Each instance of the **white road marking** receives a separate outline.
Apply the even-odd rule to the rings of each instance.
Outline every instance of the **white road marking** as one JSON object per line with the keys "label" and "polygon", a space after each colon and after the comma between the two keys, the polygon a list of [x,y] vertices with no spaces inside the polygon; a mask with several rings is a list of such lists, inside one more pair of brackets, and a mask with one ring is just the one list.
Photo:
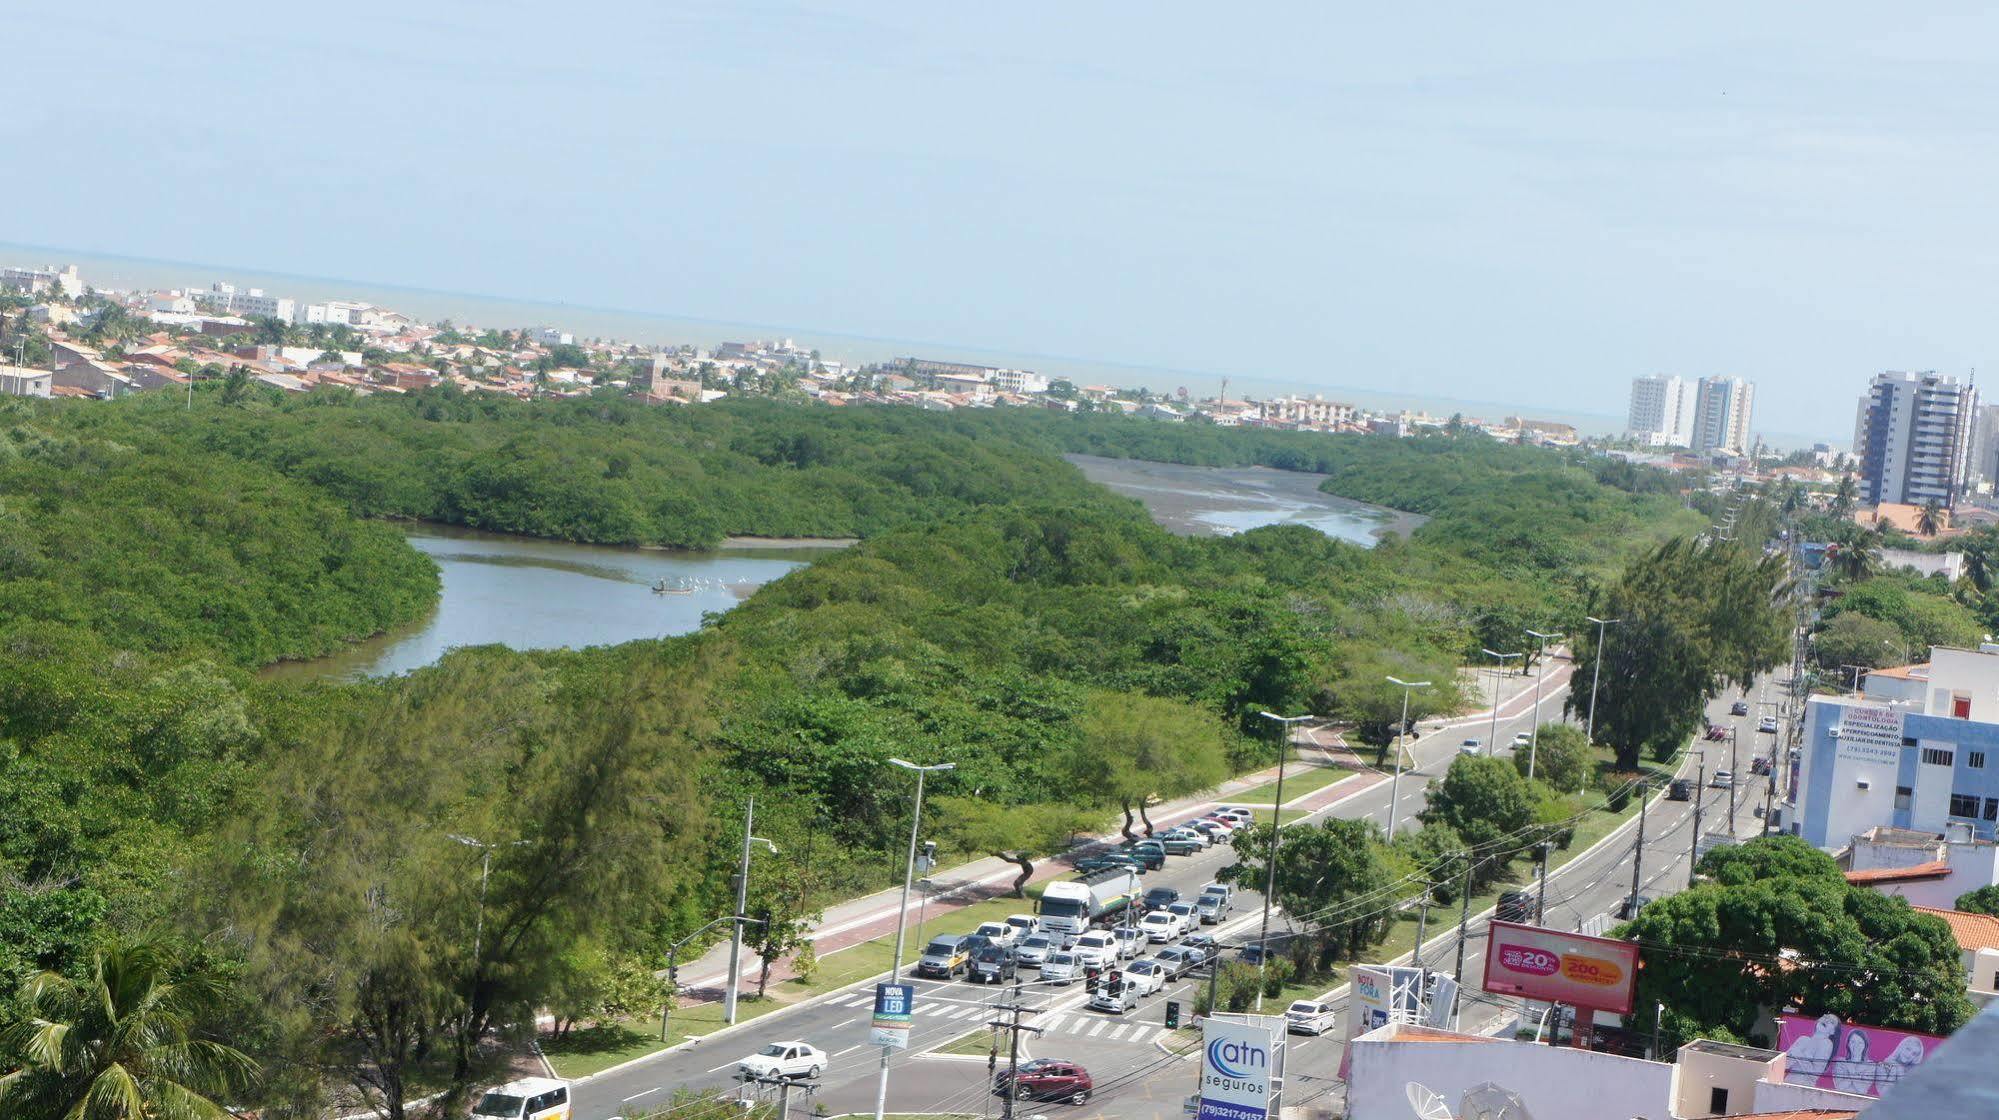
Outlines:
{"label": "white road marking", "polygon": [[830,1055],[835,1058],[840,1057],[855,1050],[860,1049],[863,1044],[856,1044]]}
{"label": "white road marking", "polygon": [[955,1020],[980,1010],[978,1005],[967,1005],[954,1011],[949,1017]]}
{"label": "white road marking", "polygon": [[1109,1040],[1117,1040],[1122,1038],[1130,1029],[1130,1024],[1120,1024],[1110,1033]]}
{"label": "white road marking", "polygon": [[1107,1021],[1099,1021],[1093,1029],[1089,1031],[1088,1036],[1093,1038],[1103,1033],[1104,1029],[1109,1025]]}
{"label": "white road marking", "polygon": [[1040,1024],[1045,1031],[1051,1031],[1059,1029],[1066,1020],[1068,1016],[1057,1013],[1044,1023]]}
{"label": "white road marking", "polygon": [[738,1065],[738,1061],[730,1061],[717,1066],[703,1072],[712,1073]]}
{"label": "white road marking", "polygon": [[622,1099],[621,1103],[626,1103],[660,1091],[662,1087],[655,1087]]}
{"label": "white road marking", "polygon": [[836,1024],[830,1029],[837,1030],[851,1024],[859,1021],[859,1017],[852,1017]]}
{"label": "white road marking", "polygon": [[1128,1040],[1133,1043],[1143,1043],[1155,1033],[1153,1028],[1142,1024],[1137,1026]]}

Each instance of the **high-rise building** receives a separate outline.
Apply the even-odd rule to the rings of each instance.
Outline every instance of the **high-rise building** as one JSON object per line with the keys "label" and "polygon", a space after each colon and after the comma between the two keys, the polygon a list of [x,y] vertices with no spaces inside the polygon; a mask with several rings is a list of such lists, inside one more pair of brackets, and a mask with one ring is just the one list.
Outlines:
{"label": "high-rise building", "polygon": [[1970,444],[1977,401],[1976,388],[1932,371],[1913,373],[1890,371],[1875,376],[1859,406],[1854,441],[1855,453],[1860,460],[1859,497],[1868,504],[1893,503],[1921,505],[1933,500],[1949,508],[1964,491],[1970,467]]}
{"label": "high-rise building", "polygon": [[1626,432],[1635,440],[1657,446],[1691,446],[1697,387],[1693,381],[1675,376],[1649,375],[1633,379]]}
{"label": "high-rise building", "polygon": [[1691,446],[1697,453],[1745,454],[1750,446],[1754,385],[1742,379],[1716,376],[1701,378],[1698,383]]}

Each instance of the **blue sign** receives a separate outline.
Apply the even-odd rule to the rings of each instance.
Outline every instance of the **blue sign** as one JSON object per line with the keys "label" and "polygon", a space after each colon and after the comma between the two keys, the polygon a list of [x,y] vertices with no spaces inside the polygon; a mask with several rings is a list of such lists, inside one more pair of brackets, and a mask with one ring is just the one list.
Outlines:
{"label": "blue sign", "polygon": [[1225,1023],[1211,1017],[1202,1020],[1204,1045],[1197,1120],[1264,1120],[1268,1116],[1271,1092],[1273,1045],[1269,1028],[1247,1023]]}
{"label": "blue sign", "polygon": [[870,1035],[870,1044],[893,1048],[908,1048],[910,1035],[914,987],[907,984],[877,983]]}

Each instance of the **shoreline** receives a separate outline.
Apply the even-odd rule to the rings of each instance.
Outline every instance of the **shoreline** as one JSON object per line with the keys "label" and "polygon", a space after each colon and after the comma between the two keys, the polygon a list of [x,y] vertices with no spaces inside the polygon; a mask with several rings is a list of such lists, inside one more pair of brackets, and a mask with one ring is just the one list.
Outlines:
{"label": "shoreline", "polygon": [[[811,549],[834,550],[843,549],[859,543],[859,537],[804,537],[794,538],[751,536],[728,536],[716,547],[716,551],[759,549]],[[666,551],[688,551],[670,549]]]}

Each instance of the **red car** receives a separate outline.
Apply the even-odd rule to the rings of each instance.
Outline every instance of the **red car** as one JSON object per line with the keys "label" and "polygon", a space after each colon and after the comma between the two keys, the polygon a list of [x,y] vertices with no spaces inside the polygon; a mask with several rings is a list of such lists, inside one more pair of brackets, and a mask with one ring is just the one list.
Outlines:
{"label": "red car", "polygon": [[1075,1063],[1057,1059],[1035,1059],[1020,1065],[1016,1074],[1000,1073],[994,1081],[995,1094],[1010,1094],[1021,1099],[1060,1101],[1078,1105],[1085,1103],[1090,1099],[1094,1087],[1092,1077],[1085,1068]]}

